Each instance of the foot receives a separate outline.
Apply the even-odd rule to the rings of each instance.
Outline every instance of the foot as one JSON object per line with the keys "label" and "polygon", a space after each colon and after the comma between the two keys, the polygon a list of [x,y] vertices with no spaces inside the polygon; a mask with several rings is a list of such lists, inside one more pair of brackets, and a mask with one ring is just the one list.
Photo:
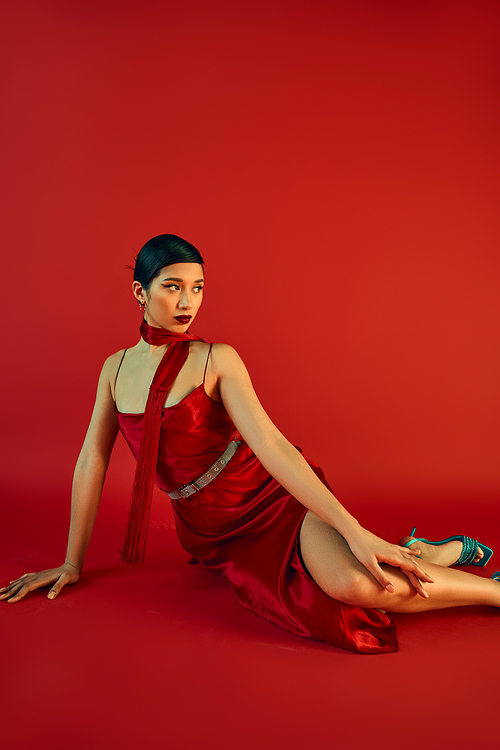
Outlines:
{"label": "foot", "polygon": [[[462,551],[463,544],[459,541],[451,541],[441,545],[436,545],[428,544],[420,541],[410,546],[414,549],[420,549],[421,552],[420,557],[423,559],[445,567],[448,567],[456,563],[459,558]],[[403,546],[415,538],[411,536],[404,536],[399,540],[398,545]],[[481,548],[479,547],[473,562],[477,562],[483,558],[484,554]]]}

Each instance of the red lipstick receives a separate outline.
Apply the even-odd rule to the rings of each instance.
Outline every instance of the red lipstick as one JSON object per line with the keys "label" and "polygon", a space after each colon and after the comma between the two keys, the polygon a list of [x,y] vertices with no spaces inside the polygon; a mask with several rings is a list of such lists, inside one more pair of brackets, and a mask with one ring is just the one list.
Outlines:
{"label": "red lipstick", "polygon": [[175,316],[175,320],[179,323],[184,325],[189,323],[192,317],[193,316],[187,315],[178,315],[180,316]]}

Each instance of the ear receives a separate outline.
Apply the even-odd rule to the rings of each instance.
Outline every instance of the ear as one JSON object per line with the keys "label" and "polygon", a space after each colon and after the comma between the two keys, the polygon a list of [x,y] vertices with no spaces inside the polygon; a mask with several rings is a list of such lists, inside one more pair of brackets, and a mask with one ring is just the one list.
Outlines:
{"label": "ear", "polygon": [[143,303],[147,301],[147,292],[145,292],[142,285],[137,281],[133,281],[132,286],[132,291],[134,295],[139,301]]}

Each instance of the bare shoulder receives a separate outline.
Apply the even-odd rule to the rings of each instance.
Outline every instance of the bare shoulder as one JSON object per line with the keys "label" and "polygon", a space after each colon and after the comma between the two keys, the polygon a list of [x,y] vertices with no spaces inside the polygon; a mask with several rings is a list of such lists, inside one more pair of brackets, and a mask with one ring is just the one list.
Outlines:
{"label": "bare shoulder", "polygon": [[224,343],[214,343],[212,347],[212,355],[214,370],[220,375],[229,375],[239,371],[246,371],[243,361],[237,351],[231,345]]}
{"label": "bare shoulder", "polygon": [[119,364],[123,356],[125,349],[121,349],[107,357],[104,363],[104,367],[113,367]]}
{"label": "bare shoulder", "polygon": [[119,367],[125,353],[126,349],[122,349],[107,357],[103,364],[99,378],[98,392],[103,386],[110,394],[114,400],[114,385]]}
{"label": "bare shoulder", "polygon": [[220,398],[226,410],[239,432],[250,447],[257,455],[263,445],[272,443],[280,434],[261,405],[253,387],[250,376],[244,363],[237,351],[232,346],[222,343],[213,345],[214,362]]}
{"label": "bare shoulder", "polygon": [[101,374],[111,376],[115,374],[122,360],[125,350],[126,349],[122,349],[107,357],[107,358],[104,362],[102,369]]}
{"label": "bare shoulder", "polygon": [[235,348],[231,345],[224,343],[219,342],[217,343],[213,343],[212,350],[214,354],[223,357],[229,357],[234,356],[239,357],[239,356]]}

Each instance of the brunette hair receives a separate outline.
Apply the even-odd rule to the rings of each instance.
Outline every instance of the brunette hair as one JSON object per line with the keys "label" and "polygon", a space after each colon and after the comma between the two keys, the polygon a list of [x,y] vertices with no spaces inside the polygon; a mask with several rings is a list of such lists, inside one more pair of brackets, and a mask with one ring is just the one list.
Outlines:
{"label": "brunette hair", "polygon": [[200,253],[195,246],[178,236],[171,234],[163,234],[154,237],[147,241],[141,249],[135,259],[134,276],[134,281],[138,281],[147,292],[154,278],[158,276],[162,268],[170,264],[191,262],[203,265],[204,261]]}

